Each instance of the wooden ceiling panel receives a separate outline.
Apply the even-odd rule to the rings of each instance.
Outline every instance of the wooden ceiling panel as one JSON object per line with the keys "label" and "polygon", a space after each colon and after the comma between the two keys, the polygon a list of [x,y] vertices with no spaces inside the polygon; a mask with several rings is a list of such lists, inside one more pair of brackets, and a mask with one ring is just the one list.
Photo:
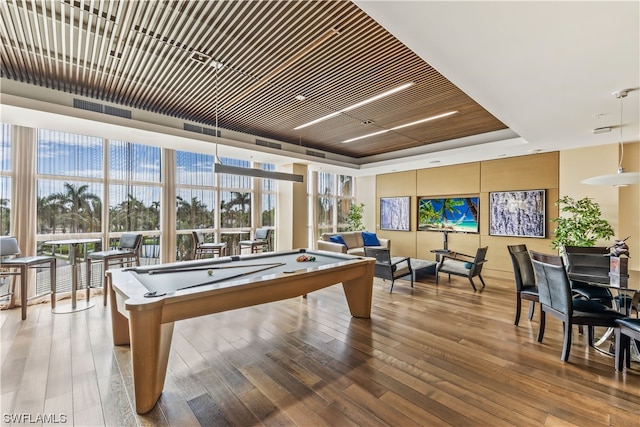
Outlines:
{"label": "wooden ceiling panel", "polygon": [[[1,73],[4,77],[163,114],[210,126],[233,130],[358,158],[501,129],[505,126],[442,76],[349,1],[154,1],[66,0],[59,2],[0,1]],[[295,127],[348,107],[407,82],[414,82],[413,86],[393,95],[300,130]],[[443,113],[452,109],[460,111],[456,115],[345,144],[344,140]],[[217,61],[224,65],[219,70],[212,66]],[[295,100],[296,95],[306,96],[304,101]]]}

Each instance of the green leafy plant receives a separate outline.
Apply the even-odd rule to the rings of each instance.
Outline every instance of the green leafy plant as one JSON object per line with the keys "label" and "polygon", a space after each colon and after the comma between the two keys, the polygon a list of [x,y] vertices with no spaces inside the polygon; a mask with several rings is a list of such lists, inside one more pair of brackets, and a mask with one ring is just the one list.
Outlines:
{"label": "green leafy plant", "polygon": [[362,221],[364,208],[364,202],[359,204],[351,204],[350,209],[346,217],[347,231],[359,231],[364,229],[365,227]]}
{"label": "green leafy plant", "polygon": [[551,219],[551,221],[558,223],[554,233],[555,236],[551,243],[551,247],[554,249],[560,248],[566,245],[590,247],[595,245],[596,241],[600,239],[609,239],[615,235],[614,230],[608,221],[601,218],[601,213],[600,206],[589,197],[576,200],[568,196],[565,196],[556,201],[556,205],[560,207],[561,217]]}

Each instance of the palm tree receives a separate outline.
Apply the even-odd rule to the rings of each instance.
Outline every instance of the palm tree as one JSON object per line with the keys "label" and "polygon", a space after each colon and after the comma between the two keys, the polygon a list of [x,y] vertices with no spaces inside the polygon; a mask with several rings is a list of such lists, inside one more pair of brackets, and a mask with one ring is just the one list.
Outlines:
{"label": "palm tree", "polygon": [[125,200],[112,209],[110,216],[110,228],[114,231],[132,231],[141,229],[140,226],[147,210],[143,202],[139,200],[132,194],[128,193]]}
{"label": "palm tree", "polygon": [[207,211],[207,206],[196,197],[192,197],[190,202],[186,201],[179,196],[177,196],[178,203],[177,212],[177,216],[178,228],[182,229],[189,228],[200,228],[204,226],[208,226],[213,224],[213,212]]}
{"label": "palm tree", "polygon": [[159,229],[160,225],[160,201],[152,201],[148,209],[149,211],[148,219],[148,223],[146,227],[147,230],[152,230]]}
{"label": "palm tree", "polygon": [[100,202],[100,198],[96,195],[89,192],[89,185],[85,184],[77,186],[64,182],[64,192],[56,193],[49,196],[49,200],[56,203],[59,207],[63,209],[65,222],[69,224],[72,233],[81,231],[81,225],[87,225],[88,218],[92,218],[93,207],[91,202],[96,203]]}
{"label": "palm tree", "polygon": [[10,215],[9,200],[3,197],[0,201],[0,235],[8,235],[10,228]]}
{"label": "palm tree", "polygon": [[53,232],[55,235],[55,229],[56,219],[60,210],[60,206],[48,197],[37,197],[37,218],[38,228],[43,235],[49,232]]}
{"label": "palm tree", "polygon": [[[242,192],[231,192],[233,198],[229,203],[233,206],[240,206],[240,217],[238,223],[239,226],[250,226],[250,221],[248,215],[250,214],[251,194]],[[249,208],[249,214],[246,213],[245,206]]]}

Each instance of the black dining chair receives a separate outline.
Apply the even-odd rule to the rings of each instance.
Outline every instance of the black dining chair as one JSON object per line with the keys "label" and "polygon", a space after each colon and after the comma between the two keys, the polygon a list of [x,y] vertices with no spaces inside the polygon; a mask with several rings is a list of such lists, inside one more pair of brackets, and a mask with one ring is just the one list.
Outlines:
{"label": "black dining chair", "polygon": [[571,280],[572,290],[575,294],[582,296],[583,298],[600,302],[605,305],[612,307],[613,296],[608,288],[589,283],[590,282],[608,284],[610,280],[609,275],[609,260],[607,247],[589,247],[571,246],[567,245],[562,247],[566,258],[566,267],[569,279]]}
{"label": "black dining chair", "polygon": [[[5,296],[10,295],[13,302],[13,295],[15,291],[15,279],[20,278],[20,290],[21,318],[25,320],[27,315],[28,270],[35,268],[49,268],[50,276],[51,290],[55,289],[56,279],[56,258],[53,256],[44,256],[40,255],[28,256],[21,256],[21,251],[16,237],[12,236],[0,237],[0,268],[0,276],[12,276],[12,280],[7,294],[1,296]],[[52,307],[55,307],[55,297],[51,294],[51,301]]]}
{"label": "black dining chair", "polygon": [[559,256],[530,251],[538,288],[539,297],[541,308],[538,342],[542,342],[545,330],[546,312],[563,321],[564,328],[564,339],[561,360],[566,362],[569,357],[572,340],[572,328],[574,324],[588,326],[588,332],[587,337],[589,346],[593,346],[594,327],[598,326],[615,328],[617,319],[624,318],[623,314],[598,302],[573,297],[571,286],[562,258]]}
{"label": "black dining chair", "polygon": [[[640,317],[640,291],[635,291],[628,307],[628,317],[624,317],[616,320],[618,326],[615,330],[615,367],[617,371],[623,371],[624,367],[631,368],[631,350],[632,340],[634,340],[637,349],[640,349]],[[631,313],[635,313],[635,318],[631,317]]]}
{"label": "black dining chair", "polygon": [[529,300],[529,311],[528,320],[531,321],[533,317],[535,307],[535,303],[539,302],[539,297],[533,267],[529,253],[525,244],[507,246],[513,266],[516,289],[516,311],[514,325],[518,326],[521,313],[522,300]]}

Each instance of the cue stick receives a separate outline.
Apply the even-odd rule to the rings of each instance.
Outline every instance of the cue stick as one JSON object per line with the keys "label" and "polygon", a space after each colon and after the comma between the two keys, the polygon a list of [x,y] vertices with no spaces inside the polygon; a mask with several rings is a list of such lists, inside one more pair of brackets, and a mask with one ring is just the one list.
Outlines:
{"label": "cue stick", "polygon": [[262,271],[277,267],[278,266],[286,265],[286,263],[277,263],[275,264],[261,264],[270,266],[264,268],[253,270],[248,272],[240,273],[233,275],[229,277],[221,278],[199,284],[187,286],[176,290],[182,290],[202,286],[213,284],[224,281],[230,280],[247,275],[253,274]]}
{"label": "cue stick", "polygon": [[168,273],[187,272],[191,271],[212,270],[228,269],[248,267],[271,266],[281,265],[284,263],[265,263],[261,264],[257,264],[235,265],[217,266],[199,267],[179,267],[173,268],[153,269],[146,272],[149,274],[161,274]]}

